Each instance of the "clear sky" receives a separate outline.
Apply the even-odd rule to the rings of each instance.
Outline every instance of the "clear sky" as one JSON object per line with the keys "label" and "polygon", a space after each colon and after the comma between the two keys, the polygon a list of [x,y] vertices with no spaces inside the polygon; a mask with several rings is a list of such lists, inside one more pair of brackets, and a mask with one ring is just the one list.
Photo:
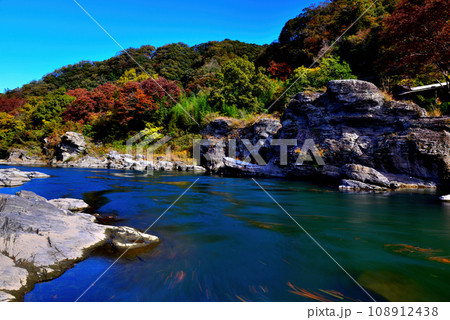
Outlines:
{"label": "clear sky", "polygon": [[[77,0],[124,48],[137,47],[148,44],[158,47],[167,43],[182,42],[191,45],[213,40],[233,39],[251,43],[266,44],[276,40],[286,21],[296,16],[306,7],[318,1],[306,0],[264,0],[254,1],[238,0],[226,1],[203,0],[199,1],[173,0],[168,1],[154,0],[145,1],[131,0]],[[0,92],[7,88],[12,89],[34,80],[39,80],[43,75],[63,66],[83,60],[105,60],[121,50],[72,0],[0,0]]]}

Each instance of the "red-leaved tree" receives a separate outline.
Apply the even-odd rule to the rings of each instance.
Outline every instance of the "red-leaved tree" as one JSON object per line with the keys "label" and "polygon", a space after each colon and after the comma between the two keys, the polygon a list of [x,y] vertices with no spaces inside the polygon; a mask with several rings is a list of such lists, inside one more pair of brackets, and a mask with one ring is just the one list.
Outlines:
{"label": "red-leaved tree", "polygon": [[26,103],[26,99],[25,99],[18,97],[9,97],[2,95],[0,95],[0,112],[3,112],[13,114],[19,109]]}
{"label": "red-leaved tree", "polygon": [[285,62],[277,63],[273,61],[271,61],[267,70],[272,76],[272,77],[277,78],[283,81],[286,81],[289,76],[292,72],[292,70],[290,66]]}
{"label": "red-leaved tree", "polygon": [[403,73],[402,74],[415,76],[419,73],[430,69],[430,66],[440,73],[449,81],[450,63],[450,4],[449,0],[402,0],[398,4],[394,12],[384,20],[384,26],[385,30],[382,34],[382,39],[385,44],[385,63],[387,70],[395,74]]}

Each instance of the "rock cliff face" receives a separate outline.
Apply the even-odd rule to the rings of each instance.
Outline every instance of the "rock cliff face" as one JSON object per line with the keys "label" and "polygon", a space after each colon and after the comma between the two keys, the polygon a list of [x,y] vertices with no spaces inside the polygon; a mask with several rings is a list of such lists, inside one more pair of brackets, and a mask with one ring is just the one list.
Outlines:
{"label": "rock cliff face", "polygon": [[88,214],[61,209],[68,207],[77,211],[81,206],[67,206],[65,200],[49,201],[31,192],[22,191],[14,195],[0,194],[0,301],[20,300],[27,291],[31,290],[36,282],[50,280],[60,275],[66,270],[72,267],[74,263],[85,259],[94,248],[104,245],[109,245],[117,250],[132,249],[138,247],[147,246],[160,242],[156,236],[141,233],[132,228],[126,227],[105,226],[95,223],[96,218]]}
{"label": "rock cliff face", "polygon": [[[299,93],[291,101],[282,117],[279,128],[265,118],[254,125],[260,127],[256,133],[251,127],[237,130],[221,129],[221,135],[214,134],[217,121],[210,124],[204,131],[205,138],[211,138],[217,142],[214,147],[202,148],[203,163],[211,172],[222,173],[261,175],[279,175],[289,177],[315,179],[319,178],[334,181],[349,189],[371,188],[375,187],[383,189],[408,188],[431,188],[437,185],[449,187],[450,181],[450,117],[429,118],[425,110],[411,103],[386,100],[383,94],[371,83],[355,80],[330,81],[325,94],[311,93]],[[261,154],[267,165],[252,166],[251,171],[228,155],[229,138],[237,137],[238,141],[244,138],[257,139],[262,136],[257,132],[267,132],[266,139],[288,139],[295,140],[295,144],[287,146],[287,164],[283,165],[280,156],[280,147],[266,144],[261,148]],[[326,165],[319,165],[315,162],[305,162],[299,166],[298,160],[303,144],[311,138]],[[242,156],[245,152],[237,141],[237,159],[244,160]],[[252,162],[257,163],[253,157]]]}

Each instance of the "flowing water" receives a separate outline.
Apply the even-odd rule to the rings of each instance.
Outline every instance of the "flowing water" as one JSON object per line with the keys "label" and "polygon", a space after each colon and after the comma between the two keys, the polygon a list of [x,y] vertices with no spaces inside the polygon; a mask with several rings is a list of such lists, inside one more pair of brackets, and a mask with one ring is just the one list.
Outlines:
{"label": "flowing water", "polygon": [[[53,176],[47,179],[35,179],[18,188],[2,188],[0,192],[13,193],[23,189],[33,191],[49,199],[64,197],[82,198],[92,206],[92,211],[115,216],[120,219],[115,225],[125,225],[144,230],[150,225],[199,177],[198,181],[148,232],[159,236],[162,242],[154,248],[128,253],[113,266],[80,300],[87,301],[370,301],[369,297],[317,244],[250,179],[156,172],[154,176],[146,176],[141,173],[110,170],[35,168]],[[439,202],[433,193],[399,193],[383,194],[341,193],[334,189],[301,182],[269,179],[257,180],[311,236],[318,241],[341,266],[378,301],[449,301],[450,294],[450,205]],[[25,297],[25,301],[75,301],[116,259],[119,254],[105,249],[96,249],[88,259],[77,264],[57,279],[36,285]]]}

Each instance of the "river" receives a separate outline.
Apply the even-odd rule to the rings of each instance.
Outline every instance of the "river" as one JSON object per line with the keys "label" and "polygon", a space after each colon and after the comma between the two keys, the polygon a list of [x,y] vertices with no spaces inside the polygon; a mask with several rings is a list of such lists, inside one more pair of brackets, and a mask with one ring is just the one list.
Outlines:
{"label": "river", "polygon": [[[117,216],[120,221],[113,223],[145,230],[198,178],[197,183],[156,222],[149,232],[160,237],[161,243],[154,248],[128,253],[113,265],[79,301],[371,301],[365,290],[378,301],[450,301],[450,205],[438,201],[435,193],[417,192],[399,192],[387,194],[355,193],[342,193],[335,189],[302,182],[271,179],[256,179],[270,194],[330,255],[331,259],[252,179],[230,178],[182,173],[158,172],[151,176],[129,171],[84,169],[69,169],[39,167],[32,169],[52,175],[49,179],[35,179],[20,187],[0,189],[2,193],[14,193],[20,190],[30,190],[49,199],[64,197],[81,198],[90,204],[93,212]],[[119,254],[106,249],[96,249],[88,259],[77,264],[57,279],[36,285],[25,297],[25,301],[74,301],[116,260]],[[353,277],[354,282],[337,264]],[[30,167],[17,168],[30,171]]]}

